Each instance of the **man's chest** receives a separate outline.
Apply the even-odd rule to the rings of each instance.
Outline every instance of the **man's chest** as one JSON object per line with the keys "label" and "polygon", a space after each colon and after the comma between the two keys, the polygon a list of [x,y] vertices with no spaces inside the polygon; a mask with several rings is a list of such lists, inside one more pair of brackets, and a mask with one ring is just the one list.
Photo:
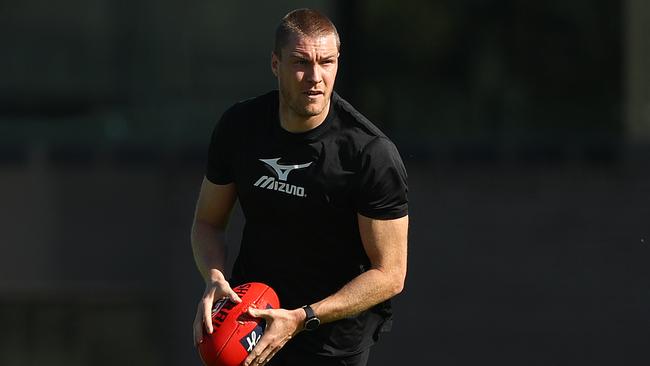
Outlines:
{"label": "man's chest", "polygon": [[351,208],[355,177],[354,164],[347,154],[343,154],[339,146],[318,141],[306,143],[285,143],[273,141],[264,141],[253,141],[237,153],[234,175],[240,201],[245,211],[251,212],[250,207],[263,208],[265,212],[275,212],[279,214],[298,214],[302,211],[313,209],[321,210],[326,209],[338,210]]}

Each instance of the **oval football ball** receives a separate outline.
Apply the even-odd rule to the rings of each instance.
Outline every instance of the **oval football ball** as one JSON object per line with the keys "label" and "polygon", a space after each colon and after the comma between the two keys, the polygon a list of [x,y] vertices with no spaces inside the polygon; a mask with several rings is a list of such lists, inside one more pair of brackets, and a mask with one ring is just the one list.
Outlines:
{"label": "oval football ball", "polygon": [[265,284],[257,282],[251,282],[232,288],[242,300],[238,305],[227,299],[222,299],[214,303],[212,314],[213,334],[207,334],[204,329],[203,341],[198,347],[202,361],[207,366],[237,366],[241,364],[252,350],[263,334],[266,326],[264,319],[251,317],[246,311],[251,306],[259,309],[276,308],[280,307],[278,296],[272,288]]}

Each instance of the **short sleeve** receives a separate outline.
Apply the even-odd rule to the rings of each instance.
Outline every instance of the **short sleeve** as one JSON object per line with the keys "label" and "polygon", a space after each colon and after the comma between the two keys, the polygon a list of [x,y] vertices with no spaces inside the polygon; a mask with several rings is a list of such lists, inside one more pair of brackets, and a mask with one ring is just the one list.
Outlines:
{"label": "short sleeve", "polygon": [[396,147],[391,141],[384,137],[377,137],[366,145],[361,154],[360,169],[358,173],[357,199],[356,204],[357,211],[364,216],[376,219],[394,219],[402,217],[408,214],[408,200],[407,195],[408,191],[406,170]]}
{"label": "short sleeve", "polygon": [[231,145],[233,138],[226,112],[220,119],[213,131],[208,151],[207,163],[205,176],[212,183],[221,185],[233,182],[233,173],[231,168],[232,164],[232,149]]}

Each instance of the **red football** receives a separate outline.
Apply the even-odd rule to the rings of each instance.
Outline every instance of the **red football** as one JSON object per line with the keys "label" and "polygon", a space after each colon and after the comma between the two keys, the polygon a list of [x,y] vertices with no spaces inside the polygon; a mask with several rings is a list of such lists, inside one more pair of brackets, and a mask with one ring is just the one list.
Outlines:
{"label": "red football", "polygon": [[252,281],[233,288],[242,300],[238,305],[227,299],[221,299],[214,304],[212,311],[212,321],[214,332],[208,335],[204,330],[203,341],[198,347],[202,361],[207,366],[237,366],[241,364],[252,350],[259,340],[264,332],[266,323],[264,319],[252,317],[245,312],[251,306],[259,309],[274,308],[280,308],[278,296],[272,288],[265,284]]}

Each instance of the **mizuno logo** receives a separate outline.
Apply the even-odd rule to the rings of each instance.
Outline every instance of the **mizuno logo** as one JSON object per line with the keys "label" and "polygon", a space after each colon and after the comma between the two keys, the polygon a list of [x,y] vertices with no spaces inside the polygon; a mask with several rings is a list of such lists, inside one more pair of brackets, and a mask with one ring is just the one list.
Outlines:
{"label": "mizuno logo", "polygon": [[275,177],[263,175],[253,184],[255,187],[264,188],[300,197],[306,197],[305,191],[303,187],[296,186],[286,182],[288,178],[289,173],[297,169],[301,169],[309,167],[312,163],[312,162],[302,164],[288,165],[279,164],[278,162],[281,158],[275,158],[273,159],[258,159],[273,169],[273,170],[277,178],[277,181]]}
{"label": "mizuno logo", "polygon": [[273,168],[277,176],[280,181],[286,181],[290,172],[296,169],[300,169],[305,168],[310,166],[312,162],[296,165],[284,165],[277,163],[280,159],[278,158],[273,159],[258,159]]}
{"label": "mizuno logo", "polygon": [[306,197],[303,187],[300,187],[284,182],[277,181],[274,177],[262,176],[254,184],[255,187],[265,188],[276,191],[282,192],[300,197]]}

